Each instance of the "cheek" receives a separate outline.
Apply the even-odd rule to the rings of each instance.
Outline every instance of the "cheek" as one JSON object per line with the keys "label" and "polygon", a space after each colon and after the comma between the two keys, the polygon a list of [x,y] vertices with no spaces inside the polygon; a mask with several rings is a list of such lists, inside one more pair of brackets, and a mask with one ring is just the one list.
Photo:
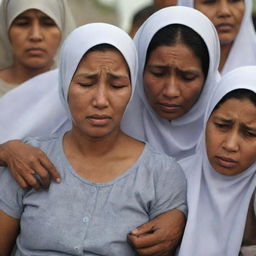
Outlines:
{"label": "cheek", "polygon": [[184,101],[191,105],[195,104],[198,99],[199,98],[203,87],[202,82],[201,80],[200,82],[194,83],[196,84],[184,85],[182,88]]}
{"label": "cheek", "polygon": [[56,30],[55,30],[50,33],[48,33],[48,42],[49,42],[48,46],[49,50],[54,51],[54,53],[59,46],[61,39],[61,32],[56,27]]}
{"label": "cheek", "polygon": [[162,85],[161,87],[162,81],[159,79],[154,78],[151,76],[144,76],[144,89],[146,96],[147,97],[149,101],[154,101],[158,96],[162,89]]}

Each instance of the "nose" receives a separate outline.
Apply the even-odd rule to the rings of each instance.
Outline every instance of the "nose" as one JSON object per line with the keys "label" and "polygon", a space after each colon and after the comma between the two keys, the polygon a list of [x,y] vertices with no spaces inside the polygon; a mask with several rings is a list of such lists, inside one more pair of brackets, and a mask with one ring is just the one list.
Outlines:
{"label": "nose", "polygon": [[223,147],[226,151],[230,153],[235,152],[237,152],[239,149],[239,135],[237,131],[231,131],[227,133],[226,136],[225,141],[224,139]]}
{"label": "nose", "polygon": [[217,14],[218,17],[229,17],[231,15],[230,12],[230,7],[228,1],[229,0],[220,0],[218,5]]}
{"label": "nose", "polygon": [[39,23],[33,23],[31,26],[29,33],[29,39],[32,41],[41,41],[43,38],[43,32],[41,27]]}
{"label": "nose", "polygon": [[167,98],[176,98],[180,96],[180,94],[179,79],[174,75],[170,75],[170,76],[166,78],[165,84],[163,90],[163,96],[165,96]]}
{"label": "nose", "polygon": [[103,83],[99,84],[98,83],[97,87],[94,92],[93,102],[93,106],[98,109],[103,109],[108,107],[109,103],[108,96],[107,85]]}

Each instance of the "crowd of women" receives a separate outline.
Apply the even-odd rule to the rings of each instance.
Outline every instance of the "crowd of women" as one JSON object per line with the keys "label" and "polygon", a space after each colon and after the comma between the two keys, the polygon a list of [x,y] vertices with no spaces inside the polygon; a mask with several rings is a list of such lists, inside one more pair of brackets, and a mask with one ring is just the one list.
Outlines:
{"label": "crowd of women", "polygon": [[[233,256],[256,256],[256,248],[256,38],[251,18],[252,0],[203,0],[155,1],[159,9],[142,24],[132,40],[127,33],[115,26],[103,23],[90,23],[74,29],[73,19],[64,0],[45,1],[3,0],[0,11],[2,20],[1,38],[6,54],[1,61],[4,65],[0,73],[5,94],[0,98],[0,156],[0,192],[0,256],[8,256],[15,246],[14,254],[18,256],[33,255],[127,255]],[[60,60],[55,59],[61,44]],[[19,42],[24,42],[22,48],[18,48]]]}

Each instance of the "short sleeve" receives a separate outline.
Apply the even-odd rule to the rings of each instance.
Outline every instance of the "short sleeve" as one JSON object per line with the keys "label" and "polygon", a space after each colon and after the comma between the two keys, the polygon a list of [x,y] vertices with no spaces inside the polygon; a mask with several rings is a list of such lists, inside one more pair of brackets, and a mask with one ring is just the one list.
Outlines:
{"label": "short sleeve", "polygon": [[8,215],[16,219],[20,219],[23,209],[22,201],[25,191],[25,190],[19,187],[19,186],[10,174],[8,168],[0,168],[0,210],[7,214]]}
{"label": "short sleeve", "polygon": [[181,167],[174,159],[166,156],[162,162],[160,166],[161,169],[155,172],[155,201],[151,203],[150,216],[151,219],[162,213],[173,209],[177,209],[181,211],[187,216],[187,207],[186,196],[187,190],[186,179]]}

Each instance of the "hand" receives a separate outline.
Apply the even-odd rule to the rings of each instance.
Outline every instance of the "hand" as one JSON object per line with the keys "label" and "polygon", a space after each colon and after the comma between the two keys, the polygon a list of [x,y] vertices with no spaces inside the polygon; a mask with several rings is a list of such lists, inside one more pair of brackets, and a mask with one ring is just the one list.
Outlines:
{"label": "hand", "polygon": [[128,240],[133,247],[140,256],[170,256],[174,253],[177,246],[180,241],[183,234],[184,229],[186,220],[184,213],[176,209],[174,209],[158,216],[152,220],[138,227],[134,230],[128,235]]}
{"label": "hand", "polygon": [[[30,186],[36,189],[45,188],[49,187],[51,176],[58,184],[60,181],[60,177],[57,171],[46,155],[43,151],[30,145],[26,144],[21,141],[17,140],[13,140],[0,145],[0,165],[4,166],[7,165],[13,177],[16,181],[22,188],[26,188]],[[37,175],[40,177],[40,181],[34,176]]]}

